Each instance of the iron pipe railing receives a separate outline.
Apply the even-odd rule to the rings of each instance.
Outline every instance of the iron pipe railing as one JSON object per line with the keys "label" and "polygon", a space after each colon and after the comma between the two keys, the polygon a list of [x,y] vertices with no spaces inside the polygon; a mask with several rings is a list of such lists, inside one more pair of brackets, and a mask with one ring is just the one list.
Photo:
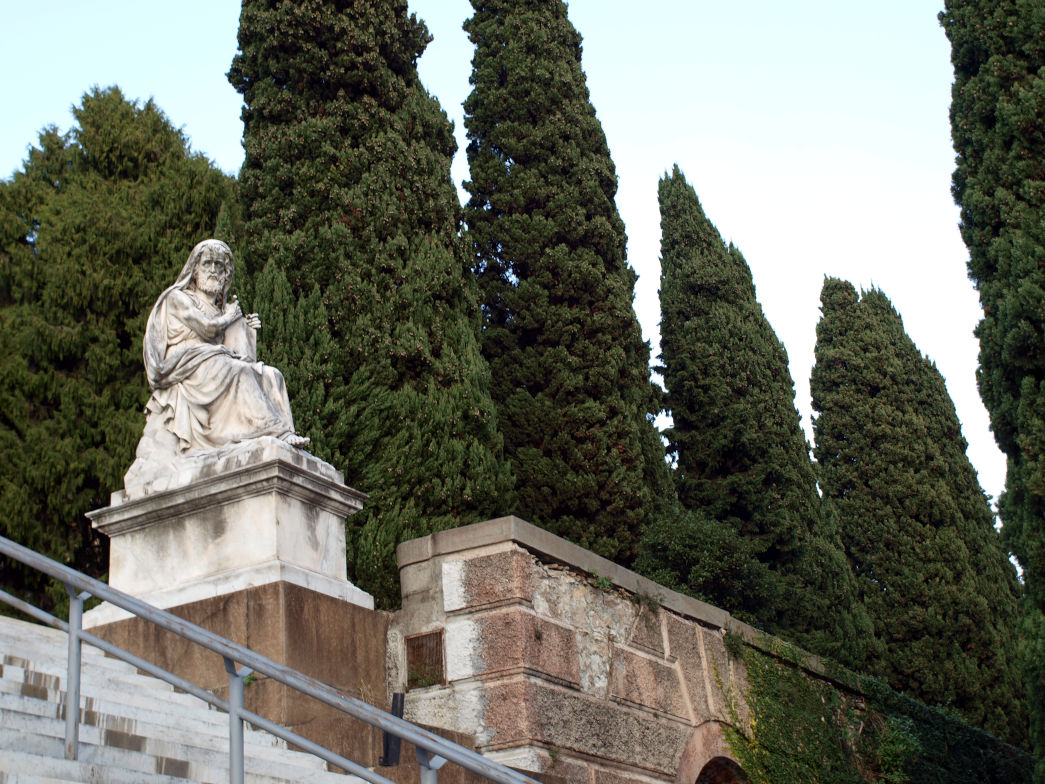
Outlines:
{"label": "iron pipe railing", "polygon": [[[532,778],[358,699],[344,695],[326,684],[92,578],[1,536],[0,552],[62,582],[70,596],[70,618],[68,623],[0,589],[0,600],[29,616],[69,634],[68,673],[66,685],[66,756],[75,760],[78,747],[80,672],[80,645],[85,642],[230,714],[230,782],[241,784],[244,776],[242,734],[244,721],[373,784],[393,784],[389,779],[243,707],[243,679],[250,671],[267,677],[416,746],[422,784],[436,784],[436,772],[446,760],[498,784],[537,784]],[[83,600],[89,596],[98,598],[222,656],[228,674],[230,700],[225,700],[187,680],[165,670],[82,629]]]}

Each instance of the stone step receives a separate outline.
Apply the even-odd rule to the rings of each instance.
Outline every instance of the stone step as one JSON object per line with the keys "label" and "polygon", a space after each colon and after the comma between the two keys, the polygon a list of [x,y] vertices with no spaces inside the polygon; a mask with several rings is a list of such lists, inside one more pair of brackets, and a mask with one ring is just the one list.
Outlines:
{"label": "stone step", "polygon": [[185,779],[159,774],[150,774],[113,766],[102,766],[81,761],[72,761],[61,758],[44,757],[22,751],[3,749],[0,753],[0,757],[4,770],[0,774],[0,784],[78,784],[100,782],[107,784],[187,784]]}
{"label": "stone step", "polygon": [[[86,685],[81,683],[81,710],[126,715],[131,718],[146,718],[151,715],[161,706],[168,711],[187,710],[200,721],[217,726],[223,726],[227,721],[225,714],[208,706],[202,701],[191,695],[171,690],[155,690],[148,688],[139,688],[136,681],[125,683],[103,683],[103,688],[97,688],[98,682],[87,680]],[[52,675],[40,674],[33,670],[7,667],[0,670],[0,694],[32,697],[46,703],[64,706],[65,692]],[[194,713],[199,709],[205,710],[202,714]],[[148,680],[148,676],[135,676]]]}
{"label": "stone step", "polygon": [[[21,657],[40,662],[51,662],[65,666],[67,654],[67,638],[65,632],[48,627],[3,617],[3,625],[0,634],[0,656]],[[81,655],[85,664],[92,664],[117,671],[135,672],[133,665],[107,655],[100,649],[84,641],[81,646]]]}
{"label": "stone step", "polygon": [[[2,616],[2,634],[0,634],[0,654],[17,652],[23,650],[39,650],[64,661],[67,648],[67,637],[64,631],[45,625]],[[92,646],[83,645],[84,656],[92,656],[100,658],[107,658],[101,650]]]}
{"label": "stone step", "polygon": [[[83,713],[80,734],[83,742],[95,742],[95,734],[100,733],[102,737],[126,744],[140,744],[140,738],[156,738],[227,754],[229,745],[228,736],[228,719],[226,714],[212,711],[212,715],[225,719],[218,724],[201,722],[199,713],[185,710],[173,712],[161,704],[150,711],[138,711],[133,717],[125,713],[90,711]],[[253,757],[296,764],[322,771],[326,765],[318,758],[289,751],[283,741],[266,732],[251,729],[247,726],[244,732],[245,752]],[[58,726],[52,730],[56,736],[64,738],[64,706],[35,699],[26,700],[16,695],[0,694],[0,727],[6,726],[5,717],[21,714],[57,722]]]}
{"label": "stone step", "polygon": [[[193,781],[218,782],[228,780],[228,750],[216,751],[191,744],[177,743],[166,739],[103,731],[83,724],[80,731],[79,762],[106,768],[110,767],[147,774],[162,774]],[[5,711],[0,717],[0,749],[14,749],[46,759],[62,759],[64,755],[64,722],[21,713],[11,714]],[[288,751],[295,759],[291,762],[253,755],[252,748],[245,750],[244,769],[257,784],[275,784],[304,780],[325,784],[359,782],[355,777],[347,777],[326,771],[322,763],[311,756]]]}
{"label": "stone step", "polygon": [[[132,694],[132,704],[147,704],[150,700],[163,699],[174,703],[193,704],[200,701],[191,695],[178,691],[162,680],[133,672],[127,673],[114,673],[84,666],[81,670],[80,686],[81,694]],[[64,694],[66,687],[66,672],[64,662],[60,668],[44,663],[28,662],[24,667],[7,664],[0,665],[0,679],[13,683],[24,683],[26,690],[43,699],[55,699],[54,695]]]}
{"label": "stone step", "polygon": [[[0,784],[18,781],[123,782],[220,782],[228,780],[228,716],[194,697],[177,691],[162,681],[138,672],[134,667],[84,645],[81,684],[80,760],[64,760],[64,710],[67,636],[61,631],[0,617],[0,729]],[[358,778],[326,771],[326,763],[311,755],[289,750],[282,740],[248,727],[244,731],[246,780],[260,784],[305,781],[321,784],[361,784]]]}

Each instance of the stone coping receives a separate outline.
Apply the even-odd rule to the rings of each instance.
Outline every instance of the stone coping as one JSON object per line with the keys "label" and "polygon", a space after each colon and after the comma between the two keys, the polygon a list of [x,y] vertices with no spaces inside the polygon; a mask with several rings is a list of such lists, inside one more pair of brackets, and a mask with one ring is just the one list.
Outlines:
{"label": "stone coping", "polygon": [[471,525],[442,531],[423,537],[401,543],[396,552],[399,569],[440,556],[447,556],[482,547],[512,542],[544,559],[563,564],[578,571],[609,579],[612,585],[638,596],[649,597],[666,609],[715,629],[738,636],[745,644],[777,657],[783,656],[794,664],[820,677],[854,691],[860,691],[855,677],[837,665],[829,672],[820,658],[787,641],[757,629],[731,616],[729,612],[689,596],[676,592],[613,562],[515,516],[506,516]]}
{"label": "stone coping", "polygon": [[[507,516],[467,526],[442,531],[400,544],[396,550],[399,569],[434,558],[505,542],[514,542],[529,551],[582,572],[609,579],[614,585],[636,595],[649,597],[667,609],[715,628],[726,629],[740,623],[731,617],[728,612],[696,599],[671,590],[613,562],[515,516]],[[757,636],[757,630],[741,623]]]}
{"label": "stone coping", "polygon": [[86,513],[94,527],[111,537],[149,526],[172,517],[197,513],[230,501],[275,490],[344,518],[360,510],[367,495],[343,484],[336,473],[316,470],[317,465],[327,466],[316,458],[288,460],[286,451],[260,443],[261,448],[239,456],[237,464],[220,466],[196,478],[191,484],[158,491],[138,498],[114,498],[114,505]]}

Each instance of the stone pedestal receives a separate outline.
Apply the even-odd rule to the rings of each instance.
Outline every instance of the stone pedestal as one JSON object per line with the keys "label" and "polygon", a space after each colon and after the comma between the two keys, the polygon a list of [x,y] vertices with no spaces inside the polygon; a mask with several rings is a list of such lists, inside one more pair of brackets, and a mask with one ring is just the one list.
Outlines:
{"label": "stone pedestal", "polygon": [[[113,494],[111,506],[89,513],[93,526],[110,538],[110,585],[345,692],[383,708],[389,707],[384,669],[389,614],[373,610],[374,598],[347,581],[344,519],[360,509],[365,496],[345,485],[342,474],[326,463],[275,438],[261,438],[184,459],[168,466],[138,460],[126,476],[124,489]],[[94,634],[224,697],[228,678],[222,657],[111,605],[104,604],[84,614],[84,624]],[[246,707],[366,765],[376,764],[381,733],[264,676],[246,688]]]}
{"label": "stone pedestal", "polygon": [[[373,608],[373,597],[347,581],[344,526],[346,517],[360,509],[365,495],[344,485],[343,475],[330,465],[275,438],[261,438],[179,461],[172,469],[137,478],[112,496],[111,506],[88,513],[94,527],[110,538],[109,585],[164,609],[281,581],[367,608]],[[85,626],[94,627],[129,617],[122,610],[105,604],[85,614]]]}

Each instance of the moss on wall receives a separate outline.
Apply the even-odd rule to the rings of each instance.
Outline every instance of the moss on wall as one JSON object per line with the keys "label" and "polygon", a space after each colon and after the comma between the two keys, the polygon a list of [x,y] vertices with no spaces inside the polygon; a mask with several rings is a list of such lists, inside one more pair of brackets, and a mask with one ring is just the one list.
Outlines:
{"label": "moss on wall", "polygon": [[859,784],[863,782],[938,784],[1031,783],[1032,765],[1030,755],[964,723],[946,711],[931,708],[892,690],[880,682],[831,665],[826,668],[827,679],[813,676],[806,667],[801,652],[781,644],[768,650],[739,643],[734,635],[727,649],[746,674],[746,695],[730,694],[732,726],[726,736],[731,750],[754,784]]}

